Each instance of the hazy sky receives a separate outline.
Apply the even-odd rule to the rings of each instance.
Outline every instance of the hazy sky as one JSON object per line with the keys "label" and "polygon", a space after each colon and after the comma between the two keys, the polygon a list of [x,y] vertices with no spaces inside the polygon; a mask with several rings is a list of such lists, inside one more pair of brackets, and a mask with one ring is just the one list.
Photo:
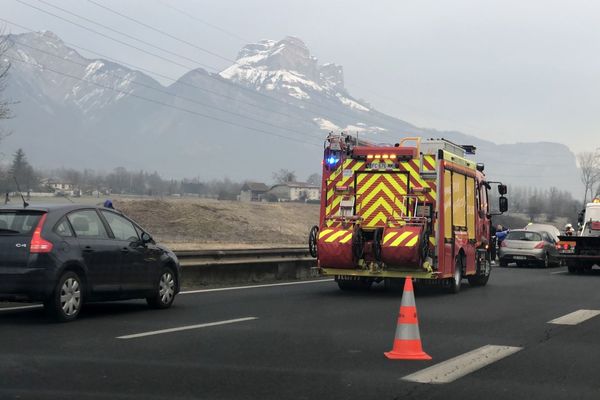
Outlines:
{"label": "hazy sky", "polygon": [[[224,57],[233,59],[244,44],[265,38],[276,39],[291,35],[301,38],[321,63],[332,62],[343,65],[347,87],[353,96],[365,99],[378,109],[422,127],[459,130],[501,143],[544,140],[565,143],[575,151],[597,148],[600,144],[600,1],[502,0],[406,1],[246,0],[193,1],[188,0],[93,0]],[[0,17],[36,30],[51,30],[66,41],[176,78],[185,72],[185,68],[138,52],[12,0],[0,0],[2,11]],[[134,42],[46,5],[52,4],[188,57],[176,61],[191,68],[200,66],[194,61],[214,67],[213,71],[222,69],[230,63],[117,16],[85,0],[20,0],[127,42]],[[175,7],[213,26],[195,20],[167,6]],[[7,24],[6,31],[18,34],[22,29]],[[172,55],[162,54],[165,58],[175,59]]]}

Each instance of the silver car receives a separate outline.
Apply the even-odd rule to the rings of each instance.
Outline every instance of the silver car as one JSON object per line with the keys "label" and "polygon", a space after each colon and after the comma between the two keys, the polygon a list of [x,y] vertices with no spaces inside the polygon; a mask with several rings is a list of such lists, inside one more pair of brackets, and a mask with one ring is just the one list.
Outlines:
{"label": "silver car", "polygon": [[506,267],[510,263],[515,262],[519,266],[530,264],[535,264],[547,268],[552,265],[560,265],[559,259],[557,258],[558,254],[556,247],[556,241],[551,234],[545,231],[535,231],[528,227],[528,229],[523,229],[510,231],[502,242],[499,249],[499,254],[500,266]]}

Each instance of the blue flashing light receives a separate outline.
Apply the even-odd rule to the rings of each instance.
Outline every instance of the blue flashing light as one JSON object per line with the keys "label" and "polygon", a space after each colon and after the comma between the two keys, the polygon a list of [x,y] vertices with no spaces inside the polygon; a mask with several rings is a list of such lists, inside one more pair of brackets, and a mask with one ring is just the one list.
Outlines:
{"label": "blue flashing light", "polygon": [[338,163],[339,162],[339,158],[333,157],[335,156],[331,156],[326,159],[326,163],[330,166],[332,166]]}

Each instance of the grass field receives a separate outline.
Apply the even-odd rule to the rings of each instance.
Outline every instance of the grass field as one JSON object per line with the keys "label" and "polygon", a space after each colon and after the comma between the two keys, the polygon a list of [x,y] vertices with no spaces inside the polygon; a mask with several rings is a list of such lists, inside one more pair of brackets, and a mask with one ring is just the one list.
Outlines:
{"label": "grass field", "polygon": [[[306,244],[310,227],[318,223],[319,206],[314,204],[288,203],[249,203],[233,201],[224,201],[186,197],[180,198],[151,198],[111,196],[115,207],[136,221],[153,235],[156,240],[164,243],[175,249],[233,248],[286,246]],[[70,202],[94,205],[103,203],[106,198],[81,197],[70,199]],[[43,203],[68,203],[69,199],[56,197],[32,199],[30,204]],[[11,204],[21,204],[19,199],[13,198]]]}

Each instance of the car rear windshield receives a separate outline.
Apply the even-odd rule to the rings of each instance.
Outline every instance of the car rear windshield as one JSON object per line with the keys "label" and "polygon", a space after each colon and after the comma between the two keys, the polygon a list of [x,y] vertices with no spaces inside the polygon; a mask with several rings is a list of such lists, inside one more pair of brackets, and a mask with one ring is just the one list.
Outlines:
{"label": "car rear windshield", "polygon": [[42,214],[41,212],[31,211],[12,210],[8,211],[0,210],[0,235],[27,235],[32,234]]}
{"label": "car rear windshield", "polygon": [[508,240],[516,240],[529,241],[533,241],[537,242],[542,241],[542,237],[540,233],[529,231],[512,231],[514,232],[509,232],[506,238]]}

